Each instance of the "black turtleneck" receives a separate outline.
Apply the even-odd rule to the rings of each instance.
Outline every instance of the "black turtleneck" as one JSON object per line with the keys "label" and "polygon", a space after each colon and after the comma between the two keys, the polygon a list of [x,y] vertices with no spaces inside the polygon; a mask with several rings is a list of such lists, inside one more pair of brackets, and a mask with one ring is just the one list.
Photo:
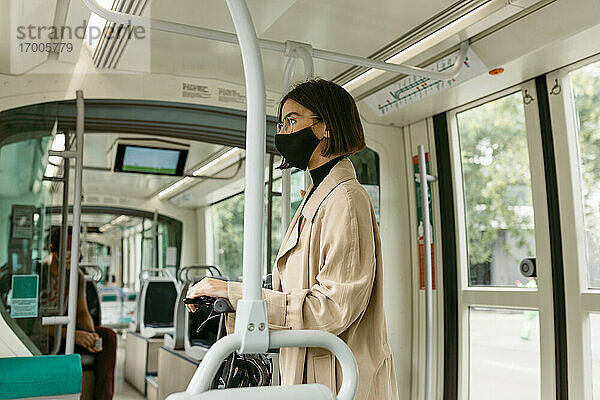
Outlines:
{"label": "black turtleneck", "polygon": [[307,201],[320,183],[322,182],[336,164],[344,158],[344,156],[341,156],[331,160],[324,164],[312,170],[309,170],[313,183],[313,188],[308,194],[306,200]]}

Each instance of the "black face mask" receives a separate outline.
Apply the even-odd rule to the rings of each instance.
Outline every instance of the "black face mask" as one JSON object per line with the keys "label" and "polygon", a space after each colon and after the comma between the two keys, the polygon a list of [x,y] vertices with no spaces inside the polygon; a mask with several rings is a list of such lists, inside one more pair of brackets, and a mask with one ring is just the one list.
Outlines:
{"label": "black face mask", "polygon": [[275,146],[280,153],[291,167],[295,167],[303,170],[307,169],[310,157],[321,141],[314,135],[311,128],[314,124],[303,129],[293,133],[287,134],[275,134]]}

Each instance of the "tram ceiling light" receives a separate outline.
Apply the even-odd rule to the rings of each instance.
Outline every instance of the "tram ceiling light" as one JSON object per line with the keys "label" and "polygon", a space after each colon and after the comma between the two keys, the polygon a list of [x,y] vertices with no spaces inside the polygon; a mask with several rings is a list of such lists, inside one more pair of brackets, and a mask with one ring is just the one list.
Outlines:
{"label": "tram ceiling light", "polygon": [[[234,147],[215,159],[203,165],[191,173],[194,176],[200,176],[205,174],[212,169],[221,164],[235,155],[240,153],[244,150]],[[187,176],[181,179],[174,183],[170,186],[159,192],[158,197],[162,199],[170,193],[193,180],[192,177]]]}
{"label": "tram ceiling light", "polygon": [[[463,31],[478,22],[510,4],[510,1],[500,0],[490,0],[450,23],[437,30],[413,44],[391,57],[385,60],[386,63],[401,64],[409,60],[449,38]],[[351,91],[379,76],[387,72],[379,69],[371,68],[343,85],[344,89]]]}
{"label": "tram ceiling light", "polygon": [[117,226],[121,226],[125,223],[127,223],[130,219],[128,216],[124,215],[120,215],[120,216],[115,218],[108,223],[100,227],[99,230],[102,234],[103,233]]}
{"label": "tram ceiling light", "polygon": [[158,194],[159,198],[162,198],[174,190],[183,185],[192,179],[193,178],[187,177],[184,178],[176,182],[172,185],[163,190]]}
{"label": "tram ceiling light", "polygon": [[100,227],[99,230],[102,234],[103,233],[114,227],[114,226],[109,223]]}
{"label": "tram ceiling light", "polygon": [[120,215],[120,216],[114,219],[109,223],[112,225],[120,225],[128,221],[129,221],[129,217],[125,215]]}
{"label": "tram ceiling light", "polygon": [[209,170],[229,158],[236,154],[241,153],[242,150],[236,147],[234,147],[225,153],[214,160],[202,166],[196,170],[192,172],[192,175],[197,176],[205,174]]}

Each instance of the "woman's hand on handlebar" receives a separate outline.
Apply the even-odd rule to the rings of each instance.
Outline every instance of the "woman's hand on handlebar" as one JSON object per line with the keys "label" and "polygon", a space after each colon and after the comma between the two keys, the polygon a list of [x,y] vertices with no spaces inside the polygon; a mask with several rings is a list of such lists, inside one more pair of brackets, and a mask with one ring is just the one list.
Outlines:
{"label": "woman's hand on handlebar", "polygon": [[[207,296],[219,298],[228,298],[227,287],[227,282],[222,280],[210,278],[206,277],[189,288],[186,295],[186,298],[196,298],[202,296]],[[194,304],[186,304],[187,311],[194,312],[198,309]]]}

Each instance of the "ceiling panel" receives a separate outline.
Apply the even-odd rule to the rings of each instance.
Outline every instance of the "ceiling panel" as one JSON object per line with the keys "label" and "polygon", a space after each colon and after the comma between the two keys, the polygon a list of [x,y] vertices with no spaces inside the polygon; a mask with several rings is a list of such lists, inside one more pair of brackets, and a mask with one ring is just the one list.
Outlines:
{"label": "ceiling panel", "polygon": [[[425,2],[378,0],[374,1],[348,0],[321,1],[315,0],[249,0],[248,4],[260,38],[282,41],[291,40],[309,43],[316,48],[362,56],[367,56],[453,4],[454,0],[430,0]],[[244,82],[239,46],[162,32],[153,31],[151,38],[152,49],[151,60],[151,72],[186,76],[207,77],[240,83]],[[210,0],[182,0],[175,3],[167,0],[153,0],[151,7],[152,18],[172,21],[230,32],[235,32],[225,2]],[[284,60],[283,54],[263,50],[263,59],[267,89],[281,91]],[[330,79],[349,67],[345,65],[315,60],[315,74]],[[127,51],[120,62],[124,65],[132,65],[136,60],[127,59]],[[136,46],[132,40],[127,46]]]}

